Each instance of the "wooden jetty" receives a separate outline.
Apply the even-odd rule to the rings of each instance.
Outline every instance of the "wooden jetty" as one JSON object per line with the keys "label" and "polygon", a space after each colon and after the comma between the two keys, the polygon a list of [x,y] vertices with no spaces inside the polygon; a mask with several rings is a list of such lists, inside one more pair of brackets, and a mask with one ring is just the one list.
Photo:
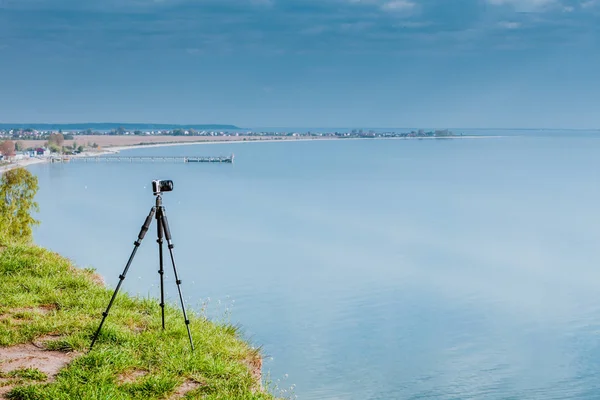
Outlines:
{"label": "wooden jetty", "polygon": [[98,156],[83,156],[61,157],[57,157],[57,159],[53,159],[53,162],[127,162],[131,163],[138,162],[172,162],[195,163],[233,163],[234,159],[233,153],[231,156],[221,156],[217,157],[211,156],[123,156],[119,155],[111,156],[106,155]]}

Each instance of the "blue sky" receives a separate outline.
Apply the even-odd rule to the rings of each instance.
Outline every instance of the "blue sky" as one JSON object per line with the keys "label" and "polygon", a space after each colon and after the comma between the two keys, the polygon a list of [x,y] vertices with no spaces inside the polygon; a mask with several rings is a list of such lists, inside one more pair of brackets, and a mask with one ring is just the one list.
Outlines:
{"label": "blue sky", "polygon": [[346,127],[449,127],[600,128],[600,0],[156,0],[0,0],[0,122],[105,122],[230,123],[246,127],[287,126]]}

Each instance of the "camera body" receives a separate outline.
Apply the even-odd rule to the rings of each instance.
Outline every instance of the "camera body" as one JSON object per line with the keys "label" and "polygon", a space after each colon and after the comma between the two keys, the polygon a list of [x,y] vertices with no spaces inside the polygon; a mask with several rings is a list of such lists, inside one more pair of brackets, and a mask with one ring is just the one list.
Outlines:
{"label": "camera body", "polygon": [[174,186],[173,181],[171,180],[155,180],[153,181],[152,182],[152,189],[154,194],[156,195],[162,192],[168,192],[173,190]]}

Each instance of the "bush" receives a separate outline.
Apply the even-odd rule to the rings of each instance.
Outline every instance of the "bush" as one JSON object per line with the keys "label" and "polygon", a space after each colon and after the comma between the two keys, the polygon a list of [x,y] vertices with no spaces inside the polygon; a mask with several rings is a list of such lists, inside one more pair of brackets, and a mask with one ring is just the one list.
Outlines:
{"label": "bush", "polygon": [[39,211],[38,204],[33,200],[38,190],[38,180],[36,176],[32,174],[24,168],[17,168],[12,170],[5,172],[0,179],[0,244],[14,242],[31,242],[32,238],[32,226],[38,225],[39,221],[35,220],[31,215],[31,211]]}

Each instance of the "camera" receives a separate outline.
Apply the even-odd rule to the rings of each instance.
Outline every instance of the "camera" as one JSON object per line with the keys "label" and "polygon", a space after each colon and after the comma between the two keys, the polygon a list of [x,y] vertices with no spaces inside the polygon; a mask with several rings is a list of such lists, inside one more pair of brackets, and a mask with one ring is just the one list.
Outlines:
{"label": "camera", "polygon": [[152,182],[152,188],[155,195],[160,193],[163,192],[168,192],[173,190],[174,186],[174,185],[172,180],[155,180],[153,181]]}

